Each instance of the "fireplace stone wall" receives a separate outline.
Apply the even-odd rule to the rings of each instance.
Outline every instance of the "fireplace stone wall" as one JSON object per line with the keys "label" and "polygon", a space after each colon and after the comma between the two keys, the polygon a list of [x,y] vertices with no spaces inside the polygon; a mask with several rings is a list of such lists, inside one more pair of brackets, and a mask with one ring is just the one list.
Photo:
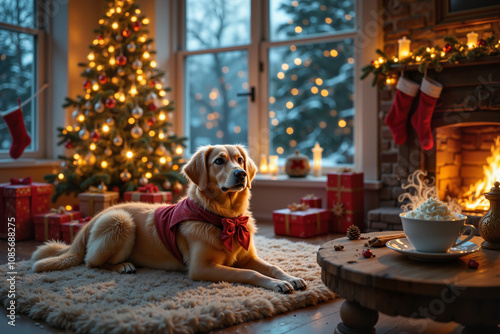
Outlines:
{"label": "fireplace stone wall", "polygon": [[[458,143],[453,142],[454,136],[461,146],[470,137],[461,130],[456,130],[462,122],[469,126],[491,123],[500,125],[500,57],[486,57],[470,63],[463,63],[456,65],[446,65],[441,73],[436,72],[430,67],[426,75],[444,85],[442,96],[439,98],[432,124],[435,141],[450,140],[446,147],[448,155],[444,158],[440,154],[437,162],[436,146],[430,151],[421,151],[416,133],[408,121],[408,142],[401,146],[395,145],[390,129],[385,125],[384,120],[392,107],[395,91],[394,87],[385,87],[379,91],[379,167],[382,186],[379,195],[380,208],[369,212],[367,230],[372,231],[401,228],[398,217],[400,204],[397,197],[405,191],[401,186],[411,172],[417,169],[426,170],[432,176],[436,176],[437,166],[442,167],[442,158],[459,163],[462,169],[463,155],[456,152]],[[397,40],[405,36],[411,40],[411,50],[421,46],[444,46],[443,36],[451,35],[465,43],[466,34],[473,31],[479,34],[479,38],[486,38],[493,35],[500,38],[500,20],[457,26],[440,26],[434,24],[434,10],[435,2],[431,0],[414,1],[408,0],[382,0],[384,11],[383,20],[384,50],[390,56],[397,55]],[[416,67],[410,67],[405,70],[405,76],[419,84],[424,76]],[[417,100],[410,111],[410,116],[416,111]],[[473,174],[477,167],[471,167],[467,173]],[[395,69],[395,74],[399,74],[399,69]],[[457,174],[456,169],[451,175]]]}

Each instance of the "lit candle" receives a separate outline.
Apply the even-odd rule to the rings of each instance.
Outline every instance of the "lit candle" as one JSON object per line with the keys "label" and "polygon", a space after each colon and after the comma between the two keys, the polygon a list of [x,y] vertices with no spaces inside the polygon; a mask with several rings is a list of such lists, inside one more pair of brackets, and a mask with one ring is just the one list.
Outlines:
{"label": "lit candle", "polygon": [[278,156],[276,155],[273,155],[269,156],[269,163],[268,167],[269,169],[269,173],[274,176],[278,175]]}
{"label": "lit candle", "polygon": [[408,39],[404,36],[403,38],[398,40],[398,57],[399,59],[403,59],[409,56],[410,54],[410,48],[411,40]]}
{"label": "lit candle", "polygon": [[322,155],[323,147],[322,149],[317,141],[312,151],[313,153],[313,175],[317,177],[321,176],[321,165]]}
{"label": "lit candle", "polygon": [[467,34],[467,44],[469,48],[473,48],[477,45],[478,35],[477,33],[471,32]]}
{"label": "lit candle", "polygon": [[264,154],[262,154],[260,159],[260,163],[259,172],[262,174],[267,174],[269,171],[267,159],[267,156]]}

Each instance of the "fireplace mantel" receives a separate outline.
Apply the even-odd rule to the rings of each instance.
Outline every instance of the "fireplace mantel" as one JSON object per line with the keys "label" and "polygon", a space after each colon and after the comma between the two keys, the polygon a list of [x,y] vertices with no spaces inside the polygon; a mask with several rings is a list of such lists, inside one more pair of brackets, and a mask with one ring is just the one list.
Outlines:
{"label": "fireplace mantel", "polygon": [[[426,75],[444,86],[434,112],[431,124],[435,138],[435,128],[451,126],[463,126],[489,124],[495,123],[500,125],[500,56],[478,58],[473,62],[463,61],[456,64],[443,64],[442,72],[437,72],[430,66]],[[416,169],[425,170],[432,174],[435,168],[435,148],[425,151],[420,148],[416,132],[408,121],[408,138],[406,143],[398,147],[398,168],[395,172],[398,177],[404,178]],[[417,83],[422,81],[424,74],[419,72],[417,66],[408,66],[403,73],[405,77]],[[416,110],[418,103],[414,103],[410,112],[410,117]]]}

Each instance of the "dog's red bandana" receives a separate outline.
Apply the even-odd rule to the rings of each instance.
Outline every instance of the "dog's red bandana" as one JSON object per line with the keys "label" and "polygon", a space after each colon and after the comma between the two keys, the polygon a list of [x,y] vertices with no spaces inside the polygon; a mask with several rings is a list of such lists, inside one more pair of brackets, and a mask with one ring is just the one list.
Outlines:
{"label": "dog's red bandana", "polygon": [[176,243],[175,236],[176,228],[177,224],[187,220],[206,222],[210,223],[222,229],[221,234],[221,240],[228,250],[232,252],[232,244],[233,236],[237,238],[238,243],[247,251],[250,243],[250,233],[246,225],[248,221],[249,217],[245,216],[240,216],[233,218],[225,218],[212,213],[203,208],[190,199],[187,198],[176,204],[160,207],[155,212],[154,217],[155,227],[163,243],[170,252],[182,263],[184,262]]}

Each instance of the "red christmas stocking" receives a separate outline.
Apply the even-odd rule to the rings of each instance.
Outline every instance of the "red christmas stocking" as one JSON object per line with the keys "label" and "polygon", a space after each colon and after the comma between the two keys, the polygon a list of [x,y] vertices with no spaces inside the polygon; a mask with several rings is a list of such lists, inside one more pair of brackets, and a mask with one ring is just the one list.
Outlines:
{"label": "red christmas stocking", "polygon": [[27,133],[23,117],[20,100],[18,100],[19,108],[11,112],[2,115],[2,116],[6,123],[13,140],[10,150],[10,156],[14,159],[19,158],[24,151],[25,148],[31,143],[31,139]]}
{"label": "red christmas stocking", "polygon": [[398,146],[404,144],[407,138],[407,121],[409,112],[413,101],[419,89],[419,85],[410,80],[401,77],[398,82],[396,89],[395,99],[389,113],[385,118],[385,122],[389,127],[392,133],[394,141]]}
{"label": "red christmas stocking", "polygon": [[434,141],[431,128],[431,119],[438,99],[442,90],[442,85],[439,83],[429,78],[424,77],[421,84],[419,101],[417,109],[411,120],[412,125],[416,129],[421,147],[425,150],[430,150],[434,145]]}

